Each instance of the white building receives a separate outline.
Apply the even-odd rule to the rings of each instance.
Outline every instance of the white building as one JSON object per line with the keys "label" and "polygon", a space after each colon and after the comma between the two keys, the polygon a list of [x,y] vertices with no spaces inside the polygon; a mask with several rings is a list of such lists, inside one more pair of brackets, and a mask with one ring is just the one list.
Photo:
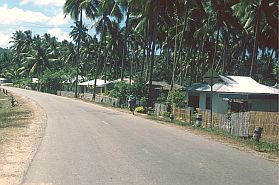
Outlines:
{"label": "white building", "polygon": [[[279,90],[265,85],[260,84],[254,80],[250,77],[240,76],[220,76],[218,82],[213,85],[213,89],[212,108],[213,112],[226,113],[230,109],[234,111],[257,111],[274,112],[278,112],[278,100]],[[188,94],[188,105],[192,107],[199,108],[202,110],[210,109],[211,97],[211,88],[209,84],[203,83],[197,83],[189,87],[187,92]]]}
{"label": "white building", "polygon": [[0,84],[2,84],[6,83],[7,79],[5,78],[0,78]]}

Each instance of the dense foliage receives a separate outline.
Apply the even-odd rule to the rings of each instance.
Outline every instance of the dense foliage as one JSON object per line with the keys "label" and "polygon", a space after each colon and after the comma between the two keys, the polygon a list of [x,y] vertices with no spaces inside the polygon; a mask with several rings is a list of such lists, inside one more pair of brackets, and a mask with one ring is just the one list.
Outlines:
{"label": "dense foliage", "polygon": [[[70,15],[76,22],[70,34],[74,42],[58,42],[55,38],[48,34],[40,36],[32,35],[31,31],[18,31],[13,34],[11,51],[0,52],[0,74],[19,84],[24,78],[36,77],[47,80],[46,75],[62,74],[66,77],[73,78],[78,70],[78,74],[93,79],[101,78],[111,80],[120,78],[140,76],[142,84],[148,81],[157,80],[162,80],[183,85],[189,85],[195,82],[200,82],[204,73],[210,68],[215,69],[219,74],[230,75],[250,76],[264,84],[273,85],[278,81],[278,1],[272,0],[230,0],[198,0],[194,1],[182,0],[108,0],[102,1],[92,0],[67,0],[64,7],[64,13]],[[96,35],[89,35],[87,25],[82,24],[84,16],[95,25]],[[63,80],[54,77],[55,85],[47,82],[41,88],[55,89],[60,87],[58,80]],[[147,94],[143,89],[138,96],[143,97]],[[147,95],[151,94],[150,82]],[[140,85],[136,89],[141,90]]]}

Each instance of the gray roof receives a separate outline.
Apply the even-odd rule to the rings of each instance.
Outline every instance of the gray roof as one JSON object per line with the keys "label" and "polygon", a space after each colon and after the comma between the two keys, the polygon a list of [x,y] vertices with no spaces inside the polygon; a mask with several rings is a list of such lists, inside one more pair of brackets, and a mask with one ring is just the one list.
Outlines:
{"label": "gray roof", "polygon": [[[171,89],[171,85],[167,82],[163,81],[152,81],[152,86],[154,86],[156,90],[157,89],[169,90]],[[184,90],[187,89],[183,86],[176,84],[174,84],[173,89],[176,90]],[[145,84],[147,85],[150,83],[148,82]]]}
{"label": "gray roof", "polygon": [[[250,94],[279,94],[279,90],[259,83],[250,77],[242,76],[221,76],[220,74],[220,78],[219,82],[215,83],[213,86],[213,91],[223,93],[231,93]],[[210,85],[209,85],[205,83],[196,83],[198,84],[194,84],[188,88],[188,91],[208,92],[211,91]]]}

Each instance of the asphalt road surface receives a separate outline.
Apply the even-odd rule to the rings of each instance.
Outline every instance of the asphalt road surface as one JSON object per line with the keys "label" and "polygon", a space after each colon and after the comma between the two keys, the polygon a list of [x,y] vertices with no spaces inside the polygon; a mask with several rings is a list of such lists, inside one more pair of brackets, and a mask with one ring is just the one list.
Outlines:
{"label": "asphalt road surface", "polygon": [[119,112],[80,101],[52,95],[19,89],[10,88],[8,89],[28,97],[40,104],[47,114],[47,127],[41,144],[31,164],[24,180],[25,184],[40,183],[59,185],[181,185],[278,185],[278,165],[274,163],[244,152],[187,132],[177,128],[161,124],[128,114]]}

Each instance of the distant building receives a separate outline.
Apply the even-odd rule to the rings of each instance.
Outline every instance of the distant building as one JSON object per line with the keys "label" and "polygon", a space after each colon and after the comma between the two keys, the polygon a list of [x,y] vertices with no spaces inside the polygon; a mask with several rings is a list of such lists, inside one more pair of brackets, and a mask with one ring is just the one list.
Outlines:
{"label": "distant building", "polygon": [[31,81],[32,84],[38,84],[39,83],[39,79],[37,78],[32,78]]}
{"label": "distant building", "polygon": [[[213,112],[223,113],[227,113],[229,109],[236,112],[241,111],[257,111],[274,112],[278,112],[278,100],[279,90],[275,88],[260,84],[250,77],[240,76],[220,76],[218,82],[213,85],[213,89],[212,108]],[[206,83],[197,83],[187,88],[188,106],[196,108],[200,108],[202,110],[210,109],[211,101],[211,87]]]}
{"label": "distant building", "polygon": [[[90,92],[91,93],[93,92],[95,80],[93,79],[94,80],[90,80],[78,83],[78,85],[80,88],[80,93]],[[104,85],[105,85],[105,81],[100,79],[97,79],[96,86],[96,93],[102,93]]]}
{"label": "distant building", "polygon": [[[154,104],[159,96],[160,96],[160,93],[163,93],[166,98],[168,94],[171,89],[171,84],[167,83],[169,82],[161,81],[152,81],[152,87],[151,85],[152,90],[151,99],[151,103]],[[177,84],[174,84],[173,86],[173,90],[180,91],[185,91],[186,89],[185,87]],[[147,82],[146,85],[147,87],[149,84],[149,82]]]}
{"label": "distant building", "polygon": [[3,84],[7,82],[7,79],[5,78],[0,78],[0,84]]}

